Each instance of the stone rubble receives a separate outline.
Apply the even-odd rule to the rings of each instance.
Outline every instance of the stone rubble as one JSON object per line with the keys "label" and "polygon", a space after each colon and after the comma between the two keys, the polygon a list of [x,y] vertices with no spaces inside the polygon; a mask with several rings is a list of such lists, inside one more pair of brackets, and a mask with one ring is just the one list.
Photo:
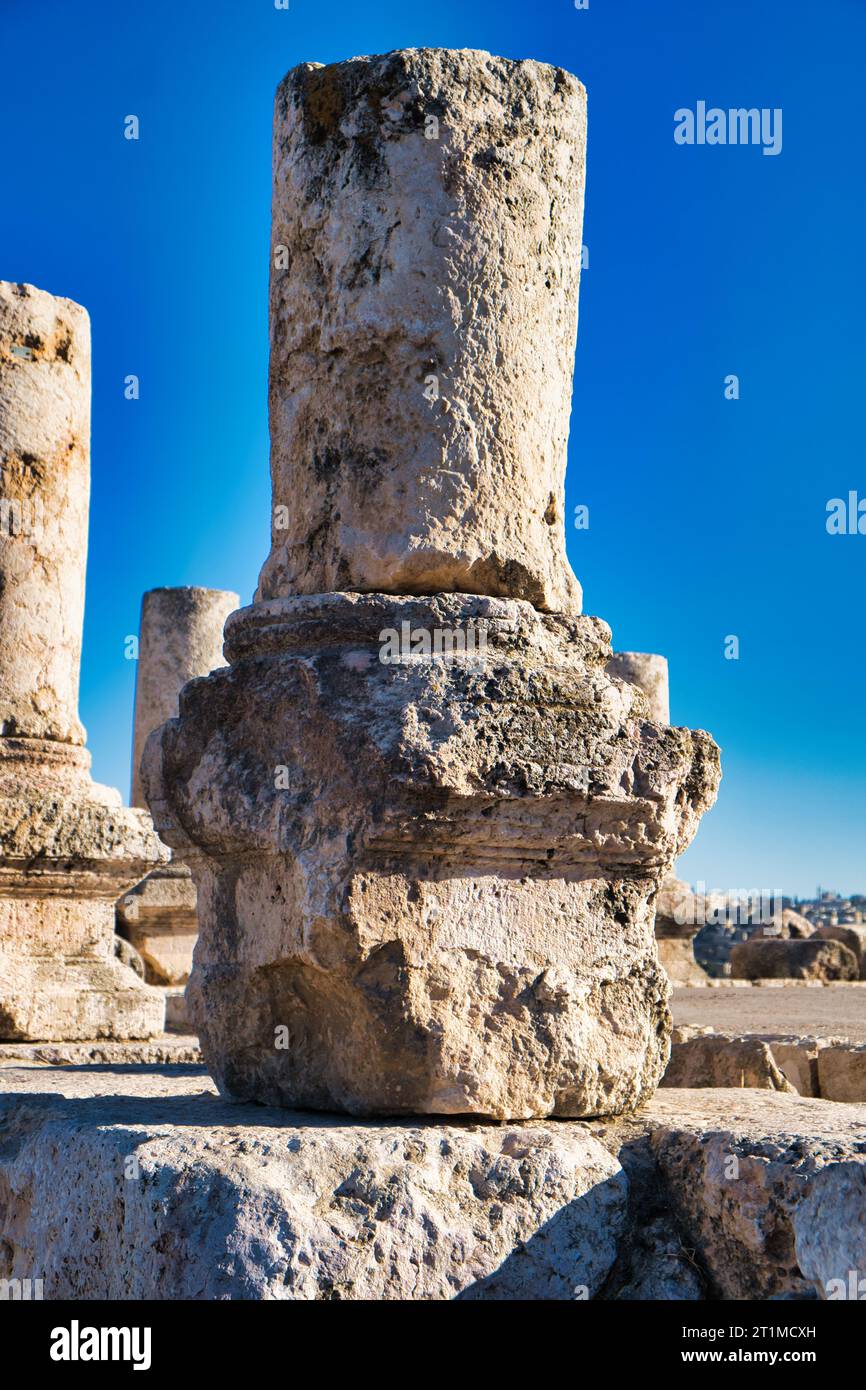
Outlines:
{"label": "stone rubble", "polygon": [[758,979],[800,979],[824,982],[857,980],[859,976],[858,960],[853,951],[839,941],[812,938],[783,940],[755,937],[750,940],[738,943],[731,950],[731,973],[733,978]]}
{"label": "stone rubble", "polygon": [[789,908],[781,908],[765,918],[763,901],[754,921],[748,911],[741,917],[739,912],[733,914],[733,920],[729,920],[726,910],[716,913],[712,912],[712,895],[707,898],[707,914],[694,942],[695,956],[702,968],[715,977],[729,978],[731,974],[731,953],[736,944],[767,938],[777,940],[807,939],[815,936],[815,929],[806,917]]}
{"label": "stone rubble", "polygon": [[816,935],[821,939],[838,941],[853,952],[857,960],[860,980],[866,980],[866,926],[854,924],[843,924],[817,928]]}
{"label": "stone rubble", "polygon": [[673,1042],[670,1061],[661,1083],[663,1087],[699,1088],[704,1087],[748,1087],[790,1092],[795,1089],[777,1064],[770,1044],[757,1038],[733,1038],[722,1035],[709,1034]]}
{"label": "stone rubble", "polygon": [[841,1102],[866,1102],[866,1045],[835,1037],[753,1034],[737,1036],[708,1027],[678,1026],[673,1030],[670,1062],[661,1083],[663,1087],[701,1088],[738,1086],[795,1091],[801,1095]]}

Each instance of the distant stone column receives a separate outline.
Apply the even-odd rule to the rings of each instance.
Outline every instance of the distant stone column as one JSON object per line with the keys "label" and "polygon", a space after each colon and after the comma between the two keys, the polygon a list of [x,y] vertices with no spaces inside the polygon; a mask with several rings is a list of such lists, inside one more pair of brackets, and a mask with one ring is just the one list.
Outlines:
{"label": "distant stone column", "polygon": [[582,593],[564,554],[564,481],[578,307],[585,174],[586,94],[580,82],[564,70],[462,50],[411,50],[324,66],[306,63],[290,72],[278,88],[275,105],[270,368],[271,463],[274,507],[271,554],[262,571],[259,598],[347,590],[417,594],[456,591],[527,599],[539,608],[579,613]]}
{"label": "distant stone column", "polygon": [[705,924],[711,907],[706,896],[693,894],[689,884],[677,879],[673,870],[661,885],[656,901],[655,933],[660,962],[673,985],[707,985],[709,976],[696,959],[693,940]]}
{"label": "distant stone column", "polygon": [[[693,895],[688,884],[677,879],[673,870],[663,882],[656,901],[655,934],[660,961],[673,985],[705,985],[708,977],[695,958],[694,939],[706,920],[706,899],[701,895]],[[607,666],[607,673],[636,686],[643,691],[649,705],[651,719],[660,724],[670,724],[668,660],[662,655],[633,652],[617,652]]]}
{"label": "distant stone column", "polygon": [[[224,626],[227,616],[239,606],[239,596],[232,592],[191,586],[153,589],[142,596],[133,739],[132,805],[147,808],[140,777],[140,760],[147,739],[152,730],[177,715],[179,690],[191,679],[206,675],[225,663],[222,652]],[[196,891],[189,869],[179,859],[158,868],[121,898],[117,905],[118,925],[123,935],[134,945],[146,964],[148,982],[160,985],[180,985],[188,980],[198,928],[196,912]]]}
{"label": "distant stone column", "polygon": [[227,664],[223,656],[223,629],[228,615],[239,607],[240,599],[236,593],[194,586],[156,588],[145,593],[142,598],[135,698],[131,805],[147,809],[140,773],[140,763],[146,740],[153,729],[178,714],[178,693],[189,680],[206,675],[218,667]]}
{"label": "distant stone column", "polygon": [[277,91],[271,327],[271,416],[274,534],[257,601],[226,621],[226,667],[183,688],[178,716],[150,734],[142,762],[143,784],[161,834],[189,863],[197,883],[200,932],[187,997],[206,1063],[224,1092],[269,1103],[361,1114],[572,1116],[621,1113],[650,1095],[666,1065],[671,1016],[652,935],[656,888],[715,795],[719,754],[708,734],[650,724],[642,695],[607,674],[611,632],[601,620],[582,615],[562,547],[562,478],[577,303],[585,105],[583,86],[561,69],[473,52],[413,50],[291,72]]}
{"label": "distant stone column", "polygon": [[114,957],[113,904],[120,891],[167,856],[145,814],[123,808],[119,793],[91,782],[84,733],[77,711],[89,497],[90,332],[88,314],[78,305],[29,286],[0,282],[0,1040],[59,1040],[148,1037],[163,1030],[164,1000]]}
{"label": "distant stone column", "polygon": [[648,701],[650,719],[660,724],[670,724],[669,679],[667,659],[661,655],[638,652],[616,652],[607,665],[607,673],[636,686],[642,690]]}

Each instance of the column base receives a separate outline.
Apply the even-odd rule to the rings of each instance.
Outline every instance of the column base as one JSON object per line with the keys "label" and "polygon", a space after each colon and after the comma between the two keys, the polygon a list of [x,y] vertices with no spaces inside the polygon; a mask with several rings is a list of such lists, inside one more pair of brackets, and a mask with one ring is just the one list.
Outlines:
{"label": "column base", "polygon": [[121,892],[169,856],[146,813],[123,807],[119,793],[94,783],[88,775],[89,755],[81,748],[34,739],[0,738],[0,1040],[29,1041],[148,1038],[164,1031],[165,998],[114,957],[114,903]]}
{"label": "column base", "polygon": [[117,903],[117,928],[145,960],[147,982],[155,985],[183,985],[188,980],[192,965],[193,951],[198,933],[196,909],[196,890],[189,868],[181,863],[172,863],[155,870],[123,896]]}
{"label": "column base", "polygon": [[655,893],[716,793],[718,754],[708,735],[651,724],[636,688],[608,678],[609,630],[597,618],[541,615],[526,603],[454,593],[414,599],[383,595],[328,594],[259,603],[228,618],[225,651],[231,665],[183,687],[178,716],[151,734],[142,761],[143,780],[161,835],[191,867],[197,885],[200,933],[186,998],[207,1066],[224,1095],[285,1106],[364,1115],[481,1115],[504,1119],[609,1115],[632,1109],[652,1094],[667,1064],[670,1018],[653,936]]}

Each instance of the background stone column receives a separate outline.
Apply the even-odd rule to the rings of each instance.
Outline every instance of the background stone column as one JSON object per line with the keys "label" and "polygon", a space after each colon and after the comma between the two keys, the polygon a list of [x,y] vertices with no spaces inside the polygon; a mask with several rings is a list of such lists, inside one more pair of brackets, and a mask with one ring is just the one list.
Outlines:
{"label": "background stone column", "polygon": [[[704,897],[693,894],[688,884],[676,878],[672,870],[661,886],[656,901],[655,932],[660,961],[673,985],[705,985],[709,977],[695,959],[693,941],[706,919],[706,905]],[[668,660],[663,656],[649,653],[617,652],[607,664],[607,672],[641,689],[650,705],[650,719],[660,724],[670,724]]]}
{"label": "background stone column", "polygon": [[[140,758],[151,730],[177,715],[179,690],[191,679],[206,675],[223,664],[223,629],[227,616],[239,606],[239,596],[233,592],[188,586],[159,588],[146,592],[142,598],[133,737],[132,805],[147,808],[140,777]],[[119,900],[117,907],[118,928],[143,957],[149,983],[170,986],[183,985],[189,976],[198,929],[195,886],[188,867],[178,859],[161,866]],[[185,1019],[182,998],[170,995],[170,1022],[183,1026]]]}
{"label": "background stone column", "polygon": [[140,762],[145,743],[152,730],[178,714],[178,693],[187,682],[226,664],[223,654],[223,630],[227,616],[239,606],[239,596],[232,592],[193,586],[155,588],[142,597],[135,699],[131,805],[147,809],[140,774]]}
{"label": "background stone column", "polygon": [[0,1039],[60,1040],[149,1037],[163,1030],[164,1000],[114,957],[114,900],[166,855],[146,814],[123,807],[119,793],[92,783],[77,706],[83,611],[89,493],[90,336],[88,315],[82,307],[29,286],[0,282],[0,777]]}
{"label": "background stone column", "polygon": [[649,703],[650,711],[649,717],[655,722],[662,724],[670,724],[669,684],[668,661],[663,655],[637,652],[616,652],[608,663],[607,673],[636,686],[643,691]]}
{"label": "background stone column", "polygon": [[562,69],[475,52],[425,49],[323,66],[306,63],[290,72],[278,88],[275,105],[270,374],[271,465],[274,507],[272,549],[260,579],[260,598],[343,590],[421,594],[452,591],[523,598],[544,609],[580,612],[581,590],[565,558],[563,492],[578,304],[584,189],[586,97],[582,83]]}

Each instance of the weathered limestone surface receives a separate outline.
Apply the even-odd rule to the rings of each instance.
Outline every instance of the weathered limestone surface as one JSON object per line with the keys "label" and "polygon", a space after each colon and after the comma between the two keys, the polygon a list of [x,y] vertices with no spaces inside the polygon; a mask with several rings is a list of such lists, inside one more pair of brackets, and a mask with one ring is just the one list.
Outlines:
{"label": "weathered limestone surface", "polygon": [[[288,248],[287,269],[275,261],[271,302],[271,412],[274,542],[255,605],[228,618],[225,651],[231,666],[183,689],[178,717],[150,735],[143,762],[144,788],[163,838],[189,863],[197,882],[201,932],[187,998],[209,1068],[226,1094],[292,1106],[366,1114],[589,1115],[627,1110],[653,1092],[668,1056],[667,983],[653,948],[654,893],[716,794],[719,752],[708,735],[653,725],[639,690],[607,675],[611,633],[599,619],[584,618],[562,552],[562,481],[576,313],[583,173],[584,91],[559,70],[475,53],[417,50],[290,73],[277,92],[273,245]],[[420,389],[428,372],[444,386],[434,402]]]}
{"label": "weathered limestone surface", "polygon": [[165,1004],[165,1027],[168,1032],[177,1033],[185,1033],[190,1029],[185,997],[185,990],[183,986],[168,986],[164,988]]}
{"label": "weathered limestone surface", "polygon": [[[671,875],[663,883],[657,898],[655,928],[660,963],[673,984],[679,985],[703,983],[707,977],[694,956],[693,939],[703,923],[704,900],[692,894],[689,885]],[[637,687],[646,698],[650,718],[656,723],[666,725],[670,723],[668,659],[660,655],[634,652],[616,652],[607,665],[608,674]]]}
{"label": "weathered limestone surface", "polygon": [[146,973],[144,962],[139,954],[131,944],[119,935],[115,935],[113,944],[115,956],[125,965],[131,968],[141,979],[145,979]]}
{"label": "weathered limestone surface", "polygon": [[821,981],[849,981],[858,979],[858,965],[856,956],[848,947],[837,941],[816,939],[771,939],[755,937],[747,941],[738,943],[731,950],[731,972],[733,977],[748,979],[777,979],[788,978]]}
{"label": "weathered limestone surface", "polygon": [[163,1000],[113,955],[114,899],[166,855],[144,813],[123,808],[118,793],[92,783],[77,706],[89,494],[89,320],[83,308],[28,286],[0,282],[0,765],[0,1038],[38,1040],[149,1036],[163,1030]]}
{"label": "weathered limestone surface", "polygon": [[818,1055],[826,1040],[805,1036],[765,1036],[762,1040],[768,1042],[775,1063],[796,1091],[803,1096],[818,1098],[821,1094],[818,1074]]}
{"label": "weathered limestone surface", "polygon": [[[479,1113],[506,1117],[611,1113],[633,1106],[653,1091],[667,1060],[667,985],[653,946],[652,899],[659,877],[688,841],[718,782],[718,750],[706,734],[653,726],[631,715],[637,692],[606,677],[609,631],[598,619],[541,615],[522,602],[444,594],[432,600],[329,594],[260,604],[231,616],[225,631],[230,667],[184,688],[179,717],[151,736],[144,758],[144,785],[162,835],[190,864],[198,884],[201,933],[187,998],[208,1066],[224,1090],[238,1097],[359,1113]],[[414,630],[482,626],[487,642],[485,661],[381,663],[379,633],[407,621]]]}
{"label": "weathered limestone surface", "polygon": [[823,1171],[822,1185],[851,1164],[866,1165],[866,1108],[759,1090],[659,1090],[650,1108],[650,1142],[685,1242],[695,1247],[719,1297],[730,1299],[765,1299],[787,1294],[805,1297],[812,1293],[814,1272],[807,1273],[798,1264],[796,1221]]}
{"label": "weathered limestone surface", "polygon": [[836,1301],[853,1299],[859,1302],[866,1298],[866,1164],[863,1160],[864,1144],[858,1161],[836,1163],[817,1174],[808,1196],[795,1213],[794,1225],[796,1254],[803,1276],[813,1281],[820,1297]]}
{"label": "weathered limestone surface", "polygon": [[792,909],[785,908],[771,916],[764,929],[766,935],[774,934],[782,940],[809,939],[815,935],[815,929],[808,919]]}
{"label": "weathered limestone surface", "polygon": [[349,590],[418,594],[454,591],[527,599],[540,608],[578,613],[582,594],[565,557],[563,491],[578,304],[584,189],[586,98],[581,82],[563,69],[466,50],[414,49],[329,65],[302,64],[280,83],[275,104],[270,387],[271,454],[274,512],[272,549],[260,580],[259,598]]}
{"label": "weathered limestone surface", "polygon": [[[656,903],[655,933],[660,964],[673,985],[701,984],[706,981],[706,974],[695,958],[693,940],[705,920],[705,899],[692,894],[689,884],[675,878],[672,872],[661,885]],[[650,653],[616,652],[608,663],[607,674],[637,687],[646,698],[650,719],[661,725],[670,725],[669,682],[668,662],[665,657]]]}
{"label": "weathered limestone surface", "polygon": [[775,1061],[773,1050],[765,1041],[755,1038],[734,1039],[728,1036],[710,1034],[672,1042],[670,1062],[660,1085],[667,1087],[699,1088],[704,1087],[738,1087],[769,1089],[776,1091],[794,1091],[793,1087]]}
{"label": "weathered limestone surface", "polygon": [[821,1095],[828,1099],[843,1102],[866,1102],[866,1045],[854,1045],[841,1041],[835,1041],[820,1049],[817,1060],[818,1082]]}
{"label": "weathered limestone surface", "polygon": [[[643,1113],[613,1121],[496,1126],[405,1121],[355,1122],[223,1102],[200,1070],[0,1068],[0,1278],[44,1278],[46,1299],[460,1299],[809,1298],[818,1284],[861,1261],[866,1109],[759,1091],[659,1091]],[[65,1181],[57,1183],[57,1152],[63,1153]]]}
{"label": "weathered limestone surface", "polygon": [[24,1065],[45,1067],[138,1066],[142,1067],[194,1065],[200,1069],[202,1061],[200,1049],[194,1036],[166,1032],[144,1040],[106,1041],[81,1041],[44,1043],[8,1042],[0,1043],[0,1067],[20,1068]]}
{"label": "weathered limestone surface", "polygon": [[691,1253],[685,1249],[681,1237],[667,1218],[658,1218],[648,1221],[640,1221],[630,1232],[632,1244],[628,1259],[628,1278],[602,1294],[603,1298],[614,1301],[701,1301],[705,1296],[705,1285]]}
{"label": "weathered limestone surface", "polygon": [[656,900],[656,934],[665,939],[691,941],[703,920],[706,912],[705,897],[692,893],[689,883],[669,877],[661,885]]}
{"label": "weathered limestone surface", "polygon": [[117,905],[117,926],[135,948],[145,963],[148,981],[153,984],[170,985],[183,983],[188,979],[192,963],[192,954],[197,936],[196,891],[189,869],[180,861],[173,861],[150,874],[121,898]]}
{"label": "weathered limestone surface", "polygon": [[[595,1296],[613,1263],[625,1216],[627,1181],[618,1160],[580,1126],[493,1127],[387,1122],[372,1126],[221,1102],[204,1074],[15,1070],[0,1068],[0,1116],[4,1137],[0,1163],[0,1278],[43,1277],[45,1298],[336,1300],[569,1299]],[[57,1153],[62,1152],[65,1181],[57,1182]]]}
{"label": "weathered limestone surface", "polygon": [[657,934],[656,940],[659,959],[661,965],[672,985],[701,985],[705,983],[705,974],[695,960],[691,938],[672,938],[662,937]]}

